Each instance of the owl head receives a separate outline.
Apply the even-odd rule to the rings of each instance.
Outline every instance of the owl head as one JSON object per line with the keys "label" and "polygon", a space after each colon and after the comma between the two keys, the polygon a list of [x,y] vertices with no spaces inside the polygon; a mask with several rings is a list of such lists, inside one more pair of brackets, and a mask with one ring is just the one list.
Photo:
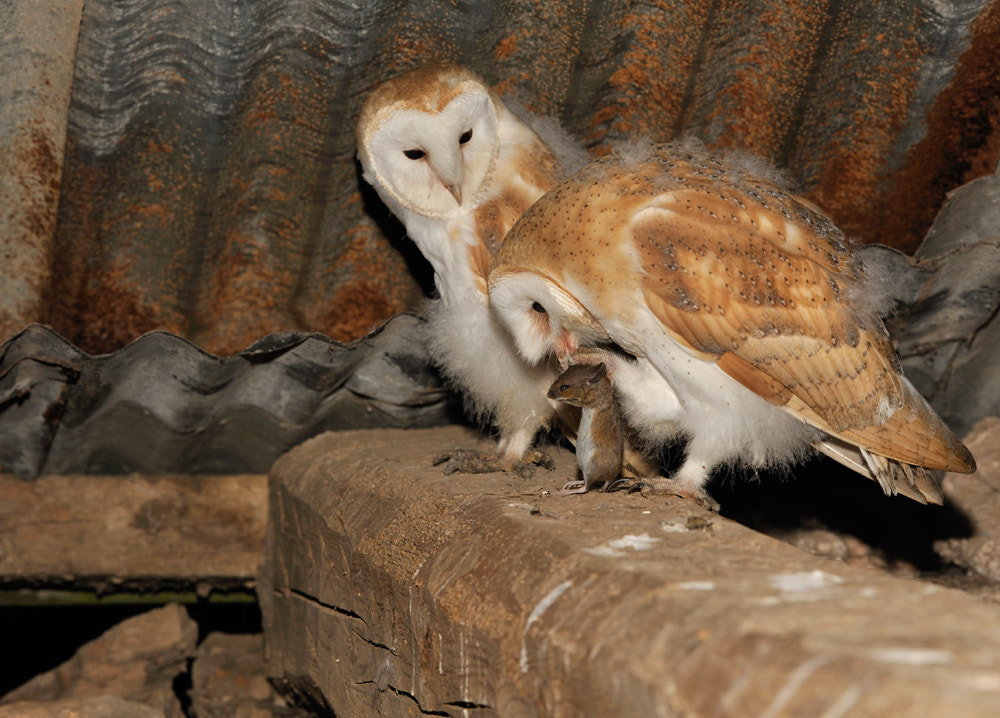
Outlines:
{"label": "owl head", "polygon": [[490,183],[499,149],[499,99],[476,74],[457,65],[440,64],[424,66],[392,78],[375,88],[364,103],[357,127],[358,154],[366,180],[377,189],[390,208],[395,204],[420,216],[438,219],[451,219],[476,207]]}
{"label": "owl head", "polygon": [[520,353],[527,362],[536,364],[554,355],[564,366],[569,357],[581,347],[595,347],[608,343],[608,336],[598,320],[569,292],[550,276],[515,265],[509,265],[502,246],[495,259],[489,280],[490,307],[512,337]]}

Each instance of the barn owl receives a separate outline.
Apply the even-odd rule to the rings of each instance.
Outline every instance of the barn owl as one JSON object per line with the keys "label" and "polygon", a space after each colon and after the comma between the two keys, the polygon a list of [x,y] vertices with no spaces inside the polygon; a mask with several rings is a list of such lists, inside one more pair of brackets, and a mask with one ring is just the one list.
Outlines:
{"label": "barn owl", "polygon": [[901,493],[923,503],[943,501],[937,481],[926,469],[974,472],[974,459],[903,375],[880,316],[879,297],[842,233],[819,209],[745,163],[710,158],[700,147],[666,146],[625,148],[595,162],[546,194],[517,222],[494,259],[489,280],[490,302],[528,362],[543,362],[553,355],[563,364],[605,362],[627,423],[653,445],[678,437],[688,440],[686,457],[674,477],[654,479],[653,488],[686,496],[718,508],[704,487],[714,467],[724,463],[763,467],[786,465],[817,449],[880,484],[886,494]]}
{"label": "barn owl", "polygon": [[505,106],[477,75],[459,66],[446,64],[421,67],[377,85],[364,102],[357,127],[357,148],[364,179],[373,186],[433,268],[439,297],[429,303],[426,313],[431,353],[447,378],[465,394],[467,406],[477,418],[493,420],[500,434],[495,454],[459,451],[443,454],[447,472],[508,470],[530,476],[533,464],[550,465],[550,460],[533,446],[534,436],[551,424],[558,406],[545,395],[558,370],[544,362],[524,363],[488,307],[487,275],[492,256],[519,215],[569,171],[585,164],[587,155],[550,126],[541,128],[550,144]]}

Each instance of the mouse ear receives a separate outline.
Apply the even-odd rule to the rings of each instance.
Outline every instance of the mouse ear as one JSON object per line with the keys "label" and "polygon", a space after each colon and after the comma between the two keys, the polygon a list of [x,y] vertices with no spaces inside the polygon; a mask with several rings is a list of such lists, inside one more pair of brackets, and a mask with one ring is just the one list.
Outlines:
{"label": "mouse ear", "polygon": [[593,367],[594,369],[590,378],[590,381],[599,381],[604,378],[607,374],[607,369],[606,365],[602,362]]}

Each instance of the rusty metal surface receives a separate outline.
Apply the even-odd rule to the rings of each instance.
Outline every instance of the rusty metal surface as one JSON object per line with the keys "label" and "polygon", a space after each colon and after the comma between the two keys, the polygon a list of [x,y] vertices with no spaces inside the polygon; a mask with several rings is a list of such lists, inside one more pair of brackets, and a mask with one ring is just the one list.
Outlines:
{"label": "rusty metal surface", "polygon": [[0,4],[0,341],[29,320],[41,318],[46,313],[45,298],[51,277],[53,247],[59,198],[77,31],[84,1],[11,0]]}
{"label": "rusty metal surface", "polygon": [[[283,330],[319,331],[341,341],[361,336],[393,313],[414,306],[428,286],[426,266],[357,175],[353,137],[355,117],[367,90],[390,75],[434,59],[466,63],[532,111],[556,116],[598,155],[623,138],[644,132],[658,141],[693,134],[713,148],[744,148],[776,161],[852,235],[912,251],[950,190],[993,169],[1000,154],[1000,76],[1000,4],[992,0],[937,0],[756,2],[729,0],[636,4],[558,0],[526,7],[514,2],[338,4],[255,0],[238,4],[156,0],[87,0],[77,38],[60,18],[57,33],[43,32],[52,3],[5,5],[32,16],[2,34],[4,57],[14,58],[28,43],[46,56],[71,57],[78,40],[73,77],[49,62],[53,74],[31,80],[73,92],[65,123],[65,159],[36,172],[22,153],[5,155],[4,181],[34,176],[32,193],[6,191],[0,201],[0,217],[47,217],[35,230],[2,237],[0,340],[42,320],[89,353],[112,352],[154,328],[174,332],[217,354],[235,353],[267,333]],[[42,93],[38,103],[7,82],[0,93],[7,116],[13,103],[30,121],[58,116],[58,102]],[[0,124],[3,139],[27,150],[19,124]],[[63,148],[54,128],[45,139],[57,161]]]}
{"label": "rusty metal surface", "polygon": [[88,356],[49,329],[35,324],[0,347],[0,468],[26,478],[55,473],[265,473],[281,452],[323,431],[379,427],[428,427],[449,421],[449,399],[429,364],[423,343],[423,320],[412,314],[400,314],[362,339],[344,345],[321,335],[289,332],[267,336],[241,353],[221,358],[204,352],[186,340],[163,331],[147,334],[112,355]]}

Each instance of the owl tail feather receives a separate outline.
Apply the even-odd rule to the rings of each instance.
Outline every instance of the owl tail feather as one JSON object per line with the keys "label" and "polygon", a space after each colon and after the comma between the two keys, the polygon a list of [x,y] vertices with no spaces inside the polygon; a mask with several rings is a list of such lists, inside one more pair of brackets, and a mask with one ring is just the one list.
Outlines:
{"label": "owl tail feather", "polygon": [[932,503],[938,505],[944,502],[939,482],[929,470],[884,457],[831,436],[826,436],[823,440],[816,442],[815,446],[822,453],[848,468],[872,480],[877,481],[887,496],[901,494],[922,504]]}

